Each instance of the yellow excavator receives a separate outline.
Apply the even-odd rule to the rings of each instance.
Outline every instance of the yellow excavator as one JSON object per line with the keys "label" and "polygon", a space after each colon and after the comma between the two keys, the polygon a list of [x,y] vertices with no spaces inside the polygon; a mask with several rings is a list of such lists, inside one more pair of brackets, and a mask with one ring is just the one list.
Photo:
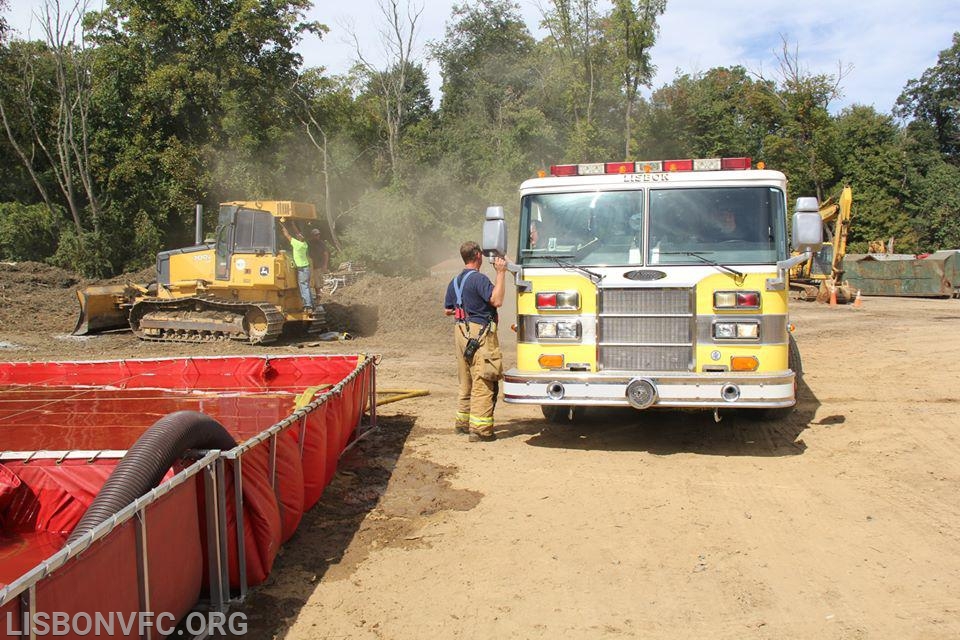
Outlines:
{"label": "yellow excavator", "polygon": [[852,199],[852,190],[850,186],[845,186],[836,202],[832,197],[824,201],[819,209],[824,229],[824,241],[821,249],[808,260],[792,268],[790,272],[790,286],[802,300],[813,300],[826,301],[830,298],[831,290],[835,292],[837,301],[841,303],[852,301],[854,293],[843,279],[843,270],[842,265],[846,250],[847,238],[851,221]]}
{"label": "yellow excavator", "polygon": [[317,217],[314,205],[288,201],[239,201],[220,204],[215,237],[210,241],[188,247],[160,252],[157,257],[156,282],[146,285],[134,284],[88,287],[77,292],[81,312],[73,334],[81,335],[128,327],[143,340],[198,342],[232,339],[255,344],[274,342],[286,328],[312,333],[324,330],[325,313],[318,303],[311,313],[304,309],[291,252],[278,225],[291,221],[302,226],[315,222]]}

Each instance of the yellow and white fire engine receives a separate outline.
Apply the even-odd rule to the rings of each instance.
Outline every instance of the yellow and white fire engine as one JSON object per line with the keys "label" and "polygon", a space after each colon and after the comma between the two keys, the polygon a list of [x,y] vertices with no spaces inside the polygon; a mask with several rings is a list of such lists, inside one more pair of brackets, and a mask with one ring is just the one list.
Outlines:
{"label": "yellow and white fire engine", "polygon": [[[803,254],[791,259],[788,251],[786,177],[780,172],[753,166],[749,157],[560,165],[521,185],[519,246],[516,264],[509,265],[517,280],[517,367],[505,372],[504,395],[506,402],[540,404],[547,419],[557,421],[572,420],[583,406],[616,406],[711,409],[741,408],[758,410],[758,415],[777,417],[795,405],[800,353],[788,329],[788,270],[822,243],[821,225],[816,198],[798,198],[793,221],[792,246]],[[507,245],[503,206],[488,207],[483,233],[483,249],[488,254],[506,255]]]}

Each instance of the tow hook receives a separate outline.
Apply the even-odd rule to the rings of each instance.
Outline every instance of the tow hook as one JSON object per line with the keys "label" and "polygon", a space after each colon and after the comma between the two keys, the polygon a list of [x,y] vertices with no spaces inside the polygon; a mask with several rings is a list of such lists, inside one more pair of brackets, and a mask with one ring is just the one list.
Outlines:
{"label": "tow hook", "polygon": [[713,414],[713,418],[715,422],[715,423],[719,423],[723,420],[719,413],[719,408],[715,408]]}

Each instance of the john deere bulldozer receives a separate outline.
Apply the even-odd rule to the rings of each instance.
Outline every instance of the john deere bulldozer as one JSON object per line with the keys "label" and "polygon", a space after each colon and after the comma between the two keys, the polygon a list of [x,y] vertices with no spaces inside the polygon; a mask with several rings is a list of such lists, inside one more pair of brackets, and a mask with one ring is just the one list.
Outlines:
{"label": "john deere bulldozer", "polygon": [[74,335],[81,335],[128,327],[140,338],[146,340],[198,342],[232,339],[258,344],[275,341],[284,329],[318,332],[324,328],[325,316],[322,307],[316,305],[313,314],[304,311],[291,252],[278,226],[291,219],[303,227],[317,218],[313,205],[287,201],[226,202],[220,205],[215,237],[209,242],[159,253],[157,257],[156,282],[145,285],[137,284],[89,287],[77,292],[81,309]]}

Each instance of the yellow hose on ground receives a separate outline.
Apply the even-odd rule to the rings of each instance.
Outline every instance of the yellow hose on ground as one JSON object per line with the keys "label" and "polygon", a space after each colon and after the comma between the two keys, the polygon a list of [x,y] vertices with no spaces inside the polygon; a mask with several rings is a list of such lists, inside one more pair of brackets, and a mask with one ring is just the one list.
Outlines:
{"label": "yellow hose on ground", "polygon": [[377,391],[377,395],[386,394],[397,394],[384,399],[378,399],[376,404],[379,406],[390,403],[411,398],[427,396],[431,393],[427,390],[407,390],[401,389],[397,390],[389,389]]}
{"label": "yellow hose on ground", "polygon": [[[377,400],[377,406],[412,398],[427,396],[431,393],[427,390],[405,389],[385,389],[377,391],[377,395],[389,395],[389,397]],[[317,395],[333,386],[328,384],[309,387],[296,397],[295,404],[295,410],[303,407],[311,403]]]}

